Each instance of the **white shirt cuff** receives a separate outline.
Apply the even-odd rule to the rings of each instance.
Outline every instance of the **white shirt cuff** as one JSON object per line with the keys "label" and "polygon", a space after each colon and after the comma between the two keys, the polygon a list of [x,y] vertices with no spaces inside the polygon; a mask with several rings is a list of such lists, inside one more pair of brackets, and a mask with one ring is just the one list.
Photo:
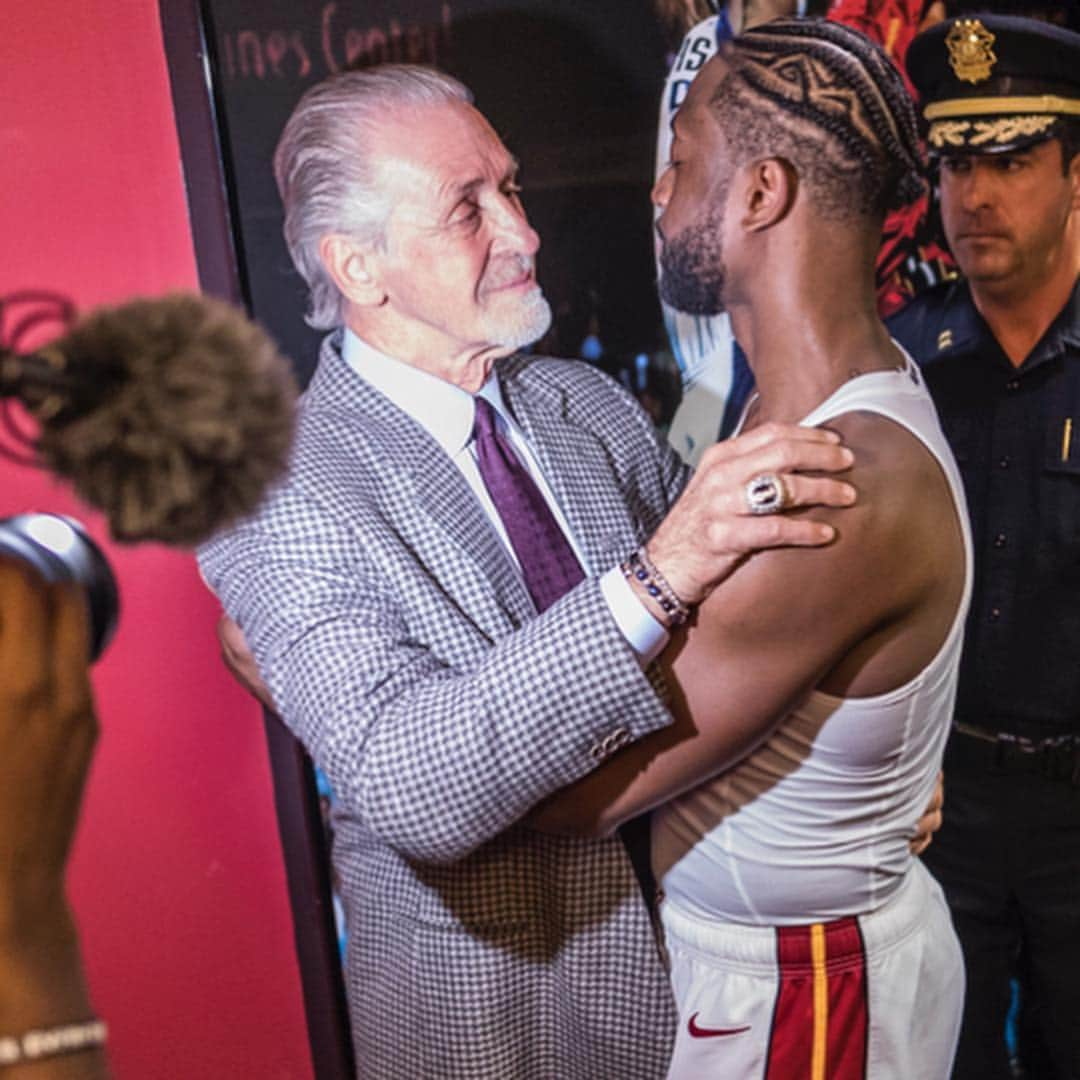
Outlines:
{"label": "white shirt cuff", "polygon": [[611,613],[621,632],[637,655],[642,668],[646,667],[659,655],[670,639],[669,633],[659,621],[647,610],[625,578],[620,567],[614,567],[600,577],[600,588]]}

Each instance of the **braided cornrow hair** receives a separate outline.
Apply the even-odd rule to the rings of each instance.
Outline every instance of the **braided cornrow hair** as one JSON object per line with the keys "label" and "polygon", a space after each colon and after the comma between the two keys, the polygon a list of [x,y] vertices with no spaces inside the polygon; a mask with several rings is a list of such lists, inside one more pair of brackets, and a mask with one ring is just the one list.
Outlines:
{"label": "braided cornrow hair", "polygon": [[809,188],[810,197],[823,216],[835,219],[854,213],[877,214],[912,201],[923,191],[921,153],[913,105],[902,79],[886,55],[867,37],[839,23],[815,19],[779,19],[748,30],[733,40],[724,55],[731,69],[717,86],[710,103],[739,164],[767,155],[789,159]]}

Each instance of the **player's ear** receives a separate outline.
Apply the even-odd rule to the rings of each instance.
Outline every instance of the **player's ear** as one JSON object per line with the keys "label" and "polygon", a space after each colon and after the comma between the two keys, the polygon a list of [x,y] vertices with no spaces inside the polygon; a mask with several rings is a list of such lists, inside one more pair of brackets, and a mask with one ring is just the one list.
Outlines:
{"label": "player's ear", "polygon": [[319,250],[320,258],[327,272],[345,298],[359,306],[377,306],[383,303],[386,294],[380,283],[377,268],[377,260],[369,246],[360,243],[350,237],[339,234],[326,234],[320,239]]}
{"label": "player's ear", "polygon": [[772,157],[755,160],[746,167],[746,181],[743,199],[743,227],[750,231],[757,231],[770,227],[785,217],[793,204],[798,190],[798,175],[790,163],[781,158]]}

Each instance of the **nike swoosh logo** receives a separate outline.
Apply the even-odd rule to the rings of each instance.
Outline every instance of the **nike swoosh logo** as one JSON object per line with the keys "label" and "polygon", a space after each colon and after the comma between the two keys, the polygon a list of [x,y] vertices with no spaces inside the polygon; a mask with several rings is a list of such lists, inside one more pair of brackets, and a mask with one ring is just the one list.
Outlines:
{"label": "nike swoosh logo", "polygon": [[732,1028],[710,1028],[700,1027],[697,1023],[698,1012],[689,1019],[688,1026],[689,1034],[695,1038],[703,1038],[733,1036],[750,1030],[750,1025]]}

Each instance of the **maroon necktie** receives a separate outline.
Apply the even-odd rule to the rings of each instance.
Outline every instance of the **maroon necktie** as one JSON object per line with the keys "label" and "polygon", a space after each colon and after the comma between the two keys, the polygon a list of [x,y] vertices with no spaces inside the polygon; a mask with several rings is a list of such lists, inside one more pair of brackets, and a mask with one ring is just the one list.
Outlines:
{"label": "maroon necktie", "polygon": [[526,586],[539,612],[543,611],[583,579],[584,573],[571,547],[540,490],[516,455],[507,437],[497,430],[495,409],[485,398],[475,397],[474,437],[480,474],[503,524],[522,570]]}

